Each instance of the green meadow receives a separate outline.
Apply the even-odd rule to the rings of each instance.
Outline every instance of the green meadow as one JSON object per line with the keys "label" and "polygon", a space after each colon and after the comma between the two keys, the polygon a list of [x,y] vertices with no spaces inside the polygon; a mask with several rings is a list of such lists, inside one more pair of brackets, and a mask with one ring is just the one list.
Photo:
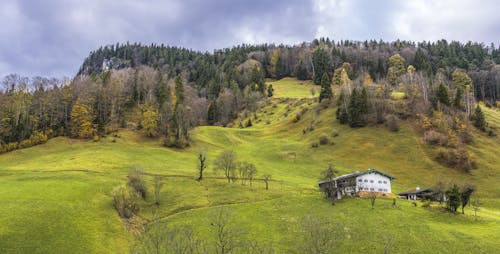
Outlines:
{"label": "green meadow", "polygon": [[[500,155],[500,139],[476,132],[469,150],[476,158],[479,167],[466,174],[441,166],[432,159],[434,151],[425,144],[409,122],[401,122],[400,132],[391,132],[382,126],[353,129],[337,123],[334,108],[322,109],[316,117],[313,112],[317,104],[311,93],[313,86],[319,92],[310,82],[287,78],[279,81],[267,81],[275,88],[275,98],[268,100],[258,111],[252,127],[242,129],[205,126],[191,130],[192,144],[188,149],[179,150],[162,147],[159,139],[150,139],[135,131],[124,129],[97,142],[70,139],[63,137],[51,139],[45,144],[0,155],[0,253],[128,253],[137,242],[137,235],[142,228],[132,228],[121,220],[112,205],[111,191],[117,186],[125,184],[129,170],[138,168],[146,171],[151,193],[153,175],[160,175],[165,183],[161,193],[161,206],[155,206],[150,195],[142,204],[139,215],[144,223],[156,219],[168,225],[191,225],[207,242],[214,241],[209,227],[211,214],[221,206],[230,209],[239,226],[247,231],[250,238],[271,245],[276,253],[297,253],[302,237],[300,223],[306,215],[323,216],[340,225],[342,238],[337,247],[339,253],[383,253],[388,248],[391,253],[500,253]],[[317,191],[317,180],[329,162],[342,174],[374,167],[396,177],[391,188],[396,193],[419,186],[430,187],[439,179],[460,184],[469,183],[477,187],[476,195],[484,202],[476,218],[471,207],[466,207],[465,214],[453,215],[442,211],[437,204],[425,209],[418,201],[416,208],[410,201],[398,200],[399,208],[392,208],[392,199],[377,199],[373,210],[368,199],[345,198],[334,206]],[[237,154],[238,160],[254,163],[258,172],[252,187],[236,182],[231,184],[213,171],[213,160],[223,149],[233,149]],[[197,153],[200,149],[207,152],[208,167],[203,182],[196,181]],[[500,110],[483,108],[490,126],[500,129]],[[328,137],[330,144],[312,147],[322,134]],[[265,190],[262,174],[271,174],[270,190]],[[310,126],[315,117],[314,130],[302,131]]]}

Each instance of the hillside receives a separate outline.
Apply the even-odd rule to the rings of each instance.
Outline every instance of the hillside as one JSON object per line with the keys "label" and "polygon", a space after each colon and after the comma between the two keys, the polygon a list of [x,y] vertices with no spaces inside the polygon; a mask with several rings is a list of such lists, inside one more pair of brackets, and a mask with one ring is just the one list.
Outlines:
{"label": "hillside", "polygon": [[[155,219],[170,225],[189,225],[207,241],[213,241],[213,234],[209,231],[211,214],[220,207],[231,209],[237,224],[248,231],[251,238],[272,246],[276,253],[298,252],[301,236],[301,222],[306,215],[323,216],[334,223],[341,223],[343,241],[337,246],[340,253],[380,253],[386,248],[395,253],[499,253],[500,217],[500,189],[497,184],[500,180],[500,138],[474,131],[474,142],[468,146],[477,159],[478,167],[468,174],[444,167],[433,160],[433,153],[413,128],[413,122],[401,122],[400,132],[391,132],[381,125],[354,129],[339,124],[335,118],[335,108],[322,109],[316,117],[314,130],[302,133],[310,125],[317,102],[311,98],[311,83],[304,85],[292,78],[278,81],[269,81],[276,90],[276,98],[265,100],[252,119],[253,127],[240,129],[211,126],[198,126],[191,133],[192,145],[184,150],[161,147],[160,140],[147,138],[141,133],[123,129],[96,142],[58,137],[50,140],[45,144],[0,155],[0,226],[0,251],[10,253],[57,253],[70,251],[74,253],[125,253],[138,243],[135,235],[142,230],[136,225]],[[467,206],[465,215],[452,215],[442,211],[437,207],[425,208],[400,200],[400,209],[390,208],[391,200],[378,199],[373,211],[367,199],[344,199],[333,207],[317,190],[317,179],[330,161],[341,174],[368,168],[377,168],[396,177],[392,187],[394,193],[420,186],[432,186],[437,180],[474,183],[484,204],[479,212],[479,220],[474,219],[472,209]],[[141,204],[140,221],[131,226],[122,221],[112,206],[111,190],[126,182],[128,172],[134,168],[141,168],[148,174],[161,176],[164,182],[159,209],[153,204],[151,198]],[[227,183],[221,175],[215,175],[212,170],[214,158],[224,149],[234,149],[239,160],[254,163],[258,172],[253,188],[236,183]],[[205,180],[196,182],[196,153],[201,149],[207,150],[208,164]],[[500,129],[500,110],[483,107],[489,124]],[[311,147],[325,133],[333,144]],[[263,174],[272,174],[269,191],[264,190]],[[151,192],[153,177],[147,176]]]}

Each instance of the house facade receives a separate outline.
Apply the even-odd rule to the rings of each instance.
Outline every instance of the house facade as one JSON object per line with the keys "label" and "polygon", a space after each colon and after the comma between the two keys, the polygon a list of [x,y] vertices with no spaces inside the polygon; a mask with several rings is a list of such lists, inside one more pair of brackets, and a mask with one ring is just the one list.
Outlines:
{"label": "house facade", "polygon": [[391,186],[391,182],[396,178],[379,170],[370,168],[369,170],[344,175],[331,179],[326,179],[319,182],[318,184],[321,190],[325,192],[329,198],[341,199],[344,196],[359,196],[363,197],[373,195],[384,197],[392,197]]}

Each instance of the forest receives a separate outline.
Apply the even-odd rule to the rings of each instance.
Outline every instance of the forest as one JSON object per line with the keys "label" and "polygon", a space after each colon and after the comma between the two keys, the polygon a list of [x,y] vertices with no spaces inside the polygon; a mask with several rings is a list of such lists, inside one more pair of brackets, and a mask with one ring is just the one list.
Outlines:
{"label": "forest", "polygon": [[[337,106],[336,119],[353,127],[361,127],[367,124],[380,124],[408,118],[417,119],[422,122],[422,135],[428,143],[453,148],[454,154],[443,152],[442,157],[446,164],[450,157],[459,157],[463,152],[460,144],[471,142],[466,130],[471,123],[487,132],[486,124],[475,106],[475,101],[483,101],[489,107],[495,107],[500,93],[500,48],[472,42],[464,43],[442,40],[434,42],[384,41],[333,41],[326,37],[297,45],[243,45],[214,51],[210,53],[162,45],[119,44],[102,47],[90,53],[83,63],[77,75],[71,79],[24,77],[14,74],[5,77],[0,88],[0,152],[5,152],[42,143],[55,136],[65,136],[95,140],[120,128],[129,127],[143,131],[148,137],[161,137],[165,146],[182,148],[189,145],[189,129],[201,125],[231,126],[239,117],[240,127],[245,127],[242,121],[257,109],[259,101],[272,96],[272,87],[266,87],[266,79],[279,79],[290,76],[302,80],[311,80],[321,87],[320,100],[327,99],[323,104]],[[392,105],[386,101],[397,92],[404,94],[404,105]],[[126,119],[137,121],[131,125]],[[451,132],[446,127],[453,127]]]}

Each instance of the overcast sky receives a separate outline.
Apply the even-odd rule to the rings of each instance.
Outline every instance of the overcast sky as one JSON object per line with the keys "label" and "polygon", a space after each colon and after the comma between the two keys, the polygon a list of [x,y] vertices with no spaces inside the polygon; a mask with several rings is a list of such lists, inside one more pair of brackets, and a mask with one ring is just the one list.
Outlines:
{"label": "overcast sky", "polygon": [[451,0],[438,1],[432,0],[383,0],[379,1],[345,0],[250,0],[246,1],[232,0],[210,1],[206,0],[15,0],[2,0],[0,4],[0,77],[12,72],[30,76],[36,75],[61,77],[74,75],[89,52],[101,46],[121,42],[162,43],[205,51],[245,43],[259,43],[270,42],[292,44],[327,36],[333,39],[352,39],[356,40],[375,39],[391,40],[402,39],[415,41],[445,39],[465,42],[471,40],[498,45],[500,41],[500,2],[496,0],[471,1]]}

